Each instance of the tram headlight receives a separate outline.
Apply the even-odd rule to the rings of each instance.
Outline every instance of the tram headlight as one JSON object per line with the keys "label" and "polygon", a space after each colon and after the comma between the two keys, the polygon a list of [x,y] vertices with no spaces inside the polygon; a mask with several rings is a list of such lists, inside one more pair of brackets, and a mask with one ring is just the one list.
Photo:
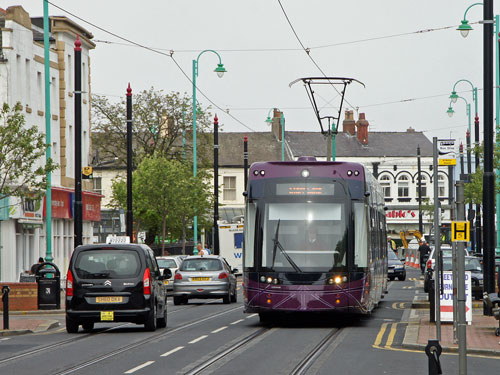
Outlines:
{"label": "tram headlight", "polygon": [[340,276],[335,276],[334,279],[335,284],[340,284],[342,281],[342,277]]}
{"label": "tram headlight", "polygon": [[302,170],[301,173],[302,177],[306,178],[309,177],[310,173],[310,171],[306,169]]}
{"label": "tram headlight", "polygon": [[265,174],[265,170],[261,170],[260,173],[261,176],[264,176]]}
{"label": "tram headlight", "polygon": [[355,176],[358,176],[359,175],[359,171],[357,170],[355,170],[354,173]]}
{"label": "tram headlight", "polygon": [[276,285],[280,282],[279,281],[277,278],[274,278],[272,283]]}
{"label": "tram headlight", "polygon": [[261,276],[260,279],[261,282],[266,282],[266,277],[265,276]]}
{"label": "tram headlight", "polygon": [[270,283],[268,284],[272,283],[273,280],[272,277],[267,277],[267,281],[266,279],[267,283]]}
{"label": "tram headlight", "polygon": [[258,170],[254,170],[253,173],[256,177],[259,173],[259,171]]}
{"label": "tram headlight", "polygon": [[348,170],[347,172],[347,176],[352,176],[353,173],[352,170]]}
{"label": "tram headlight", "polygon": [[334,283],[334,282],[333,278],[329,278],[328,280],[328,284],[333,285]]}

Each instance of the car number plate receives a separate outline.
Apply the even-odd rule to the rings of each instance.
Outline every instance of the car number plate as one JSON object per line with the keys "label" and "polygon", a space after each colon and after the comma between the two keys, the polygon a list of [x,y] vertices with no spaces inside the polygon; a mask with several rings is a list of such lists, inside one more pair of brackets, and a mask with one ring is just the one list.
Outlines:
{"label": "car number plate", "polygon": [[123,302],[123,297],[121,296],[102,296],[100,297],[96,297],[96,303],[119,303]]}
{"label": "car number plate", "polygon": [[164,280],[164,285],[168,285],[169,284],[169,280]]}
{"label": "car number plate", "polygon": [[394,273],[394,269],[390,269],[389,268],[388,273]]}
{"label": "car number plate", "polygon": [[101,311],[100,313],[101,321],[113,321],[114,319],[114,312],[112,311]]}
{"label": "car number plate", "polygon": [[193,276],[192,281],[209,281],[210,279],[210,277],[194,277]]}

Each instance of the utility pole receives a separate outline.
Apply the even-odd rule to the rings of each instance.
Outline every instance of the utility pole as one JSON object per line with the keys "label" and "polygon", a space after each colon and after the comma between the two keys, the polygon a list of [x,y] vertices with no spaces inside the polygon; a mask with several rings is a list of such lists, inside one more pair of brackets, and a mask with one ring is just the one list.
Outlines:
{"label": "utility pole", "polygon": [[440,251],[440,230],[439,226],[440,206],[438,184],[438,160],[437,137],[433,137],[433,163],[434,197],[434,233],[435,255],[434,277],[435,281],[435,300],[436,322],[436,337],[439,342],[441,339],[441,328],[440,305],[441,288],[440,281],[441,260]]}
{"label": "utility pole", "polygon": [[214,233],[213,237],[214,241],[213,246],[214,254],[218,256],[220,252],[219,245],[219,234],[218,229],[219,211],[219,207],[218,170],[218,152],[219,148],[218,135],[218,118],[215,114],[214,121],[214,183],[214,218],[213,227]]}
{"label": "utility pole", "polygon": [[81,156],[82,152],[81,147],[82,142],[81,137],[82,130],[81,129],[81,75],[81,42],[78,35],[74,44],[75,60],[75,80],[74,105],[75,127],[75,134],[74,138],[75,142],[75,167],[74,171],[75,175],[75,188],[74,211],[74,248],[82,244],[83,221],[82,204],[82,165]]}
{"label": "utility pole", "polygon": [[417,149],[417,155],[418,177],[418,199],[419,221],[419,231],[422,235],[423,233],[423,216],[421,207],[422,199],[422,195],[421,174],[421,154],[420,147],[418,144]]}
{"label": "utility pole", "polygon": [[247,191],[248,177],[248,138],[245,134],[244,139],[244,191]]}
{"label": "utility pole", "polygon": [[[475,231],[476,253],[482,253],[481,228],[481,205],[476,203],[475,219],[476,218],[475,227]],[[475,120],[475,169],[476,171],[480,168],[479,153],[479,118],[476,113]],[[484,188],[483,190],[483,196],[484,194]]]}
{"label": "utility pole", "polygon": [[133,225],[132,186],[132,171],[133,167],[132,154],[132,90],[129,82],[126,95],[127,132],[127,200],[126,223],[126,237],[127,235],[132,243],[133,241]]}
{"label": "utility pole", "polygon": [[[473,207],[472,203],[469,203],[468,210],[468,215],[467,219],[469,220],[470,224],[470,234],[471,252],[475,252],[474,229],[474,216]],[[470,182],[470,177],[472,172],[471,167],[472,163],[471,158],[471,135],[469,130],[467,130],[466,135],[467,158],[467,169],[468,179]]]}

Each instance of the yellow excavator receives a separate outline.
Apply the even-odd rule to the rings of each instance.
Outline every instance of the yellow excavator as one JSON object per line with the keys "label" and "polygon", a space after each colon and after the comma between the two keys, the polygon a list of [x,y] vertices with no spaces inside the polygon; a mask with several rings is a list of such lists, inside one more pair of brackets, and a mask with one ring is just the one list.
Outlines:
{"label": "yellow excavator", "polygon": [[406,250],[408,248],[408,244],[407,237],[409,237],[413,236],[419,241],[421,240],[422,236],[422,234],[417,230],[408,230],[406,231],[400,231],[400,237],[402,241],[403,245],[403,246]]}

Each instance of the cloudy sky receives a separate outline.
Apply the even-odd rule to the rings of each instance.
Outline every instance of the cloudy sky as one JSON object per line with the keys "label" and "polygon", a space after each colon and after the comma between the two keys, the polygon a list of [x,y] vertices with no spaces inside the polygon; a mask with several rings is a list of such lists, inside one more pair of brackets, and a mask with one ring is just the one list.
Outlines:
{"label": "cloudy sky", "polygon": [[[97,45],[92,54],[92,78],[93,92],[118,100],[124,93],[129,80],[134,91],[153,87],[167,91],[192,92],[192,84],[182,71],[192,78],[192,62],[202,50],[213,49],[219,52],[228,73],[220,80],[213,71],[218,61],[215,55],[208,53],[201,56],[197,85],[220,109],[212,108],[217,113],[225,131],[265,131],[268,110],[274,106],[284,111],[288,130],[320,131],[304,88],[299,84],[289,87],[290,82],[301,77],[323,75],[302,48],[285,16],[284,10],[303,46],[310,49],[310,56],[328,76],[353,77],[364,83],[366,87],[354,84],[348,86],[345,107],[365,113],[373,131],[405,131],[409,126],[432,137],[464,139],[468,123],[463,100],[454,105],[456,113],[452,119],[447,116],[448,97],[454,83],[460,79],[468,79],[479,88],[479,117],[482,113],[482,25],[472,24],[474,29],[465,40],[456,29],[471,1],[459,0],[354,0],[350,1],[290,0],[279,0],[158,0],[154,1],[120,0],[49,0],[54,4],[82,18],[76,18],[49,4],[50,15],[66,15],[92,32]],[[323,114],[337,115],[339,99],[332,87],[326,86],[318,91],[318,102]],[[43,0],[6,0],[3,7],[20,4],[33,16],[43,16]],[[95,25],[140,44],[161,50],[166,56],[133,46],[99,29]],[[468,13],[469,22],[477,22],[482,18],[483,6],[475,6]],[[472,102],[472,93],[469,85],[462,83],[456,89],[467,101]],[[201,105],[210,105],[207,99],[199,95]],[[173,59],[167,55],[174,50]]]}

